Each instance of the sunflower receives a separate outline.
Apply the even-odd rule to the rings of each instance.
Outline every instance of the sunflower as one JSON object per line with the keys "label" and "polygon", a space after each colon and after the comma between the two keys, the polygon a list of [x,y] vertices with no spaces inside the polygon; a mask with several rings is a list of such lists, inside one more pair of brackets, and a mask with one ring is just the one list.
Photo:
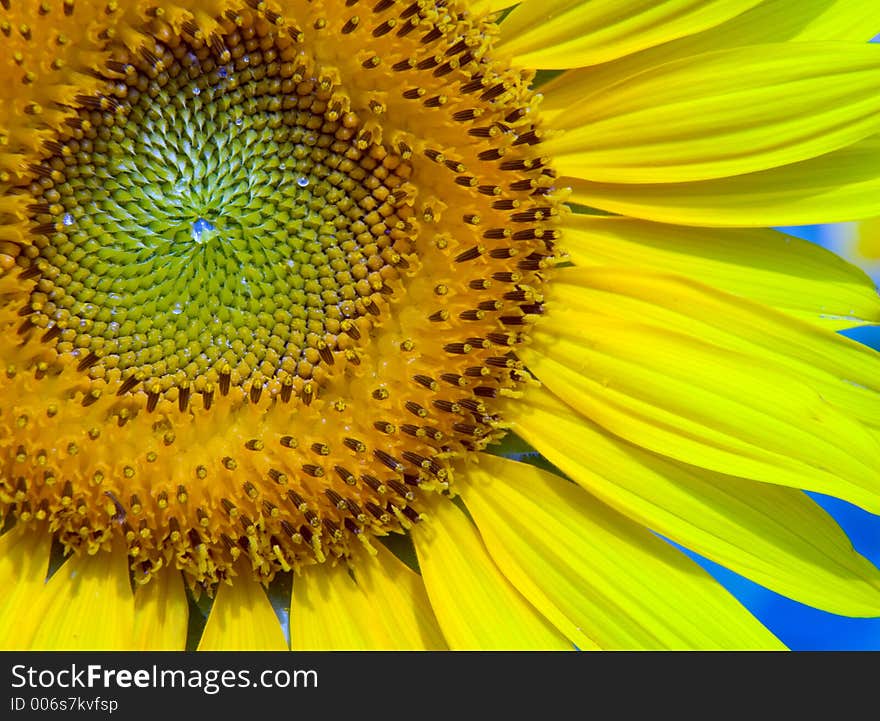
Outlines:
{"label": "sunflower", "polygon": [[[835,331],[880,321],[880,299],[869,279],[830,253],[767,229],[776,225],[852,220],[880,214],[880,48],[865,42],[880,28],[880,10],[849,0],[525,0],[330,0],[2,0],[0,195],[0,538],[0,645],[5,648],[185,648],[189,613],[209,608],[205,630],[190,644],[202,649],[781,648],[780,642],[669,539],[789,597],[841,615],[880,616],[880,572],[853,550],[843,531],[800,489],[830,494],[880,513],[880,356]],[[287,588],[289,639],[273,605]]]}

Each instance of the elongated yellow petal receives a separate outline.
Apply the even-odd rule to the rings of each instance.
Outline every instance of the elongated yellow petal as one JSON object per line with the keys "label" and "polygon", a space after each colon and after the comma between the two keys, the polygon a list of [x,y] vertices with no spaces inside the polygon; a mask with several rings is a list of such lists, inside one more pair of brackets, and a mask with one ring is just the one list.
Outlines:
{"label": "elongated yellow petal", "polygon": [[653,0],[564,0],[550,0],[546,2],[529,2],[518,7],[502,22],[500,50],[511,54],[515,63],[525,67],[542,68],[572,68],[601,63],[713,27],[757,5],[761,0],[668,0],[659,3]]}
{"label": "elongated yellow petal", "polygon": [[327,563],[317,567],[307,568],[294,580],[291,607],[291,645],[293,650],[377,650],[390,640],[384,629],[370,615],[364,616],[366,601],[363,594],[350,574],[348,566],[342,563],[330,568]]}
{"label": "elongated yellow petal", "polygon": [[573,215],[565,219],[564,246],[578,266],[610,266],[657,269],[690,277],[712,286],[819,322],[837,315],[851,324],[880,322],[880,295],[866,274],[833,253],[815,244],[767,229],[754,230],[686,228],[617,217]]}
{"label": "elongated yellow petal", "polygon": [[880,164],[880,136],[875,135],[850,147],[807,161],[756,173],[702,182],[639,185],[594,183],[575,179],[565,179],[559,184],[572,186],[572,201],[615,213],[667,223],[713,227],[759,227],[847,221],[877,216],[880,212],[880,181],[875,170]]}
{"label": "elongated yellow petal", "polygon": [[880,445],[864,426],[837,410],[805,382],[793,377],[785,367],[757,354],[735,351],[659,327],[595,315],[575,329],[551,313],[522,357],[534,373],[558,396],[612,433],[651,450],[706,469],[838,496],[875,512],[880,510]]}
{"label": "elongated yellow petal", "polygon": [[616,438],[581,416],[544,389],[528,394],[516,419],[515,431],[530,441],[542,454],[589,492],[641,524],[777,592],[826,611],[851,616],[876,616],[880,611],[880,571],[854,550],[848,538],[834,521],[801,491],[766,483],[754,482],[677,463]]}
{"label": "elongated yellow petal", "polygon": [[354,572],[358,584],[374,616],[381,620],[392,638],[390,649],[417,649],[438,650],[448,648],[433,611],[422,578],[411,570],[382,545],[376,543],[377,556],[372,556],[360,550],[357,555],[358,562]]}
{"label": "elongated yellow petal", "polygon": [[606,87],[646,70],[677,59],[728,48],[787,41],[830,41],[865,42],[873,38],[880,26],[880,6],[873,4],[868,5],[860,0],[765,0],[747,11],[702,32],[664,43],[598,66],[569,70],[540,89],[545,96],[542,106],[542,116],[547,117],[565,111],[588,93],[601,93]]}
{"label": "elongated yellow petal", "polygon": [[0,650],[27,650],[31,648],[34,633],[41,620],[34,610],[37,600],[42,598],[51,550],[51,536],[46,528],[28,529],[22,523],[0,537],[0,588],[4,589],[0,597]]}
{"label": "elongated yellow petal", "polygon": [[701,50],[749,44],[795,40],[800,42],[834,40],[867,42],[875,36],[880,25],[880,7],[857,0],[766,0],[752,9],[701,35],[690,39],[692,49],[698,43]]}
{"label": "elongated yellow petal", "polygon": [[[449,647],[454,650],[531,649],[572,649],[571,643],[522,597],[501,573],[490,557],[475,528],[461,511],[444,498],[432,505],[429,520],[416,526],[412,533],[423,577],[432,606]],[[596,648],[594,642],[568,622],[565,635],[579,637],[578,649]]]}
{"label": "elongated yellow petal", "polygon": [[297,650],[439,650],[447,647],[434,617],[421,578],[409,569],[378,542],[375,557],[363,551],[356,552],[356,561],[352,570],[343,563],[332,568],[325,564],[305,569],[294,581],[292,601],[291,626],[292,649]]}
{"label": "elongated yellow petal", "polygon": [[562,478],[521,463],[490,456],[468,471],[470,482],[464,485],[463,496],[496,563],[514,584],[544,613],[562,613],[604,648],[781,648],[781,644],[707,573],[676,549]]}
{"label": "elongated yellow petal", "polygon": [[65,562],[47,582],[31,612],[41,620],[32,640],[32,648],[36,650],[131,650],[134,625],[134,597],[129,581],[128,558],[123,548],[115,548],[112,552],[100,551],[94,555],[76,555]]}
{"label": "elongated yellow petal", "polygon": [[263,651],[274,651],[287,650],[288,646],[278,618],[262,586],[251,578],[250,572],[234,577],[232,585],[221,584],[213,603],[198,649],[202,651],[236,651],[240,650]]}
{"label": "elongated yellow petal", "polygon": [[153,575],[149,583],[137,588],[135,594],[135,622],[130,648],[144,650],[184,650],[186,643],[188,619],[188,604],[181,574],[176,570],[165,567]]}
{"label": "elongated yellow petal", "polygon": [[552,119],[548,127],[567,130],[564,135],[549,139],[544,147],[554,160],[554,167],[564,175],[603,183],[673,183],[710,179],[755,172],[812,158],[861,140],[880,129],[880,48],[869,44],[801,43],[765,45],[719,51],[681,59],[646,71],[584,98],[581,102]]}
{"label": "elongated yellow petal", "polygon": [[880,353],[836,333],[794,320],[765,306],[734,297],[683,277],[640,270],[627,270],[620,267],[563,268],[553,286],[550,303],[554,326],[565,336],[568,329],[591,323],[593,316],[602,316],[615,322],[650,325],[661,330],[667,330],[783,366],[790,375],[810,384],[826,401],[853,418],[880,428]]}

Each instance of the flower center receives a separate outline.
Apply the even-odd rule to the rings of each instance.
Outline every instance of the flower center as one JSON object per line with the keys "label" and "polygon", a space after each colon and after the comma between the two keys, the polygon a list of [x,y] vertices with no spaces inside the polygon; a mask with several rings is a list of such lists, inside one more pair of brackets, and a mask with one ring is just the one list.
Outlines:
{"label": "flower center", "polygon": [[139,22],[104,17],[107,59],[96,86],[76,95],[76,104],[13,195],[26,197],[28,239],[13,247],[14,266],[0,280],[0,331],[6,368],[0,382],[0,501],[22,523],[46,520],[66,546],[95,552],[117,535],[126,540],[136,580],[143,582],[162,564],[180,567],[193,583],[209,585],[226,577],[238,556],[248,555],[257,578],[347,553],[351,543],[405,528],[419,519],[425,492],[449,492],[454,458],[480,449],[504,432],[496,398],[514,393],[526,377],[514,351],[541,310],[541,285],[552,260],[558,204],[552,197],[553,174],[536,151],[540,141],[528,77],[492,59],[490,27],[456,4],[380,2],[356,12],[355,3],[304,3],[286,18],[257,3],[230,3],[219,16],[193,15],[171,3],[160,3]]}
{"label": "flower center", "polygon": [[[126,78],[107,100],[92,99],[72,122],[84,137],[71,137],[48,165],[58,165],[65,179],[52,185],[30,209],[47,237],[34,264],[42,277],[31,297],[31,323],[59,336],[59,349],[80,354],[80,368],[96,379],[122,382],[129,392],[143,384],[152,407],[166,396],[186,410],[192,389],[209,398],[220,385],[241,387],[255,395],[280,384],[299,396],[320,363],[333,365],[348,345],[338,337],[368,312],[378,315],[401,249],[413,230],[407,201],[416,191],[404,181],[412,168],[382,146],[355,139],[360,124],[332,83],[302,59],[298,68],[282,69],[276,58],[287,49],[276,40],[248,51],[238,35],[221,37],[221,54],[182,42],[172,49],[158,42],[148,49],[150,60],[120,67]],[[111,107],[113,115],[93,121],[89,108]]]}

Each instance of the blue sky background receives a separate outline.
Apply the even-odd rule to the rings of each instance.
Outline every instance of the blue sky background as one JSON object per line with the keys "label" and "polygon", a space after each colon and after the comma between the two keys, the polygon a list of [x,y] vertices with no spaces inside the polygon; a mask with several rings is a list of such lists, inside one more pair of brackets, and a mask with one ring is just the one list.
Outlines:
{"label": "blue sky background", "polygon": [[[852,619],[822,612],[786,598],[764,588],[712,562],[689,553],[722,583],[790,648],[797,650],[880,650],[880,618],[864,619]],[[880,567],[880,516],[876,516],[840,500],[810,493],[812,497],[843,527],[856,549]],[[784,228],[784,232],[813,241],[839,251],[840,231],[823,226],[810,226],[799,228]],[[880,327],[869,327],[845,333],[851,337],[880,350]]]}

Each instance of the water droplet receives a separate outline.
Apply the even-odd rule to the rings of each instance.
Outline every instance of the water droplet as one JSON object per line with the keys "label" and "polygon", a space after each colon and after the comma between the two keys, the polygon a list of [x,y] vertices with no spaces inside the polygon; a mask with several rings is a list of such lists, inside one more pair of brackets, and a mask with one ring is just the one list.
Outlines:
{"label": "water droplet", "polygon": [[200,218],[192,224],[192,236],[196,243],[203,243],[203,233],[214,230],[214,226],[206,220]]}
{"label": "water droplet", "polygon": [[194,87],[193,90],[193,94],[197,96],[200,95],[201,91],[201,89],[197,87]]}
{"label": "water droplet", "polygon": [[221,67],[218,71],[218,73],[219,77],[224,78],[228,77],[228,72],[227,68],[223,67]]}
{"label": "water droplet", "polygon": [[296,181],[298,186],[304,188],[308,186],[309,184],[309,180],[307,177],[303,176]]}
{"label": "water droplet", "polygon": [[173,306],[172,310],[172,314],[178,315],[182,313],[183,309],[181,303],[177,303]]}
{"label": "water droplet", "polygon": [[74,222],[74,216],[70,213],[65,213],[62,219],[63,225],[67,226],[71,226]]}
{"label": "water droplet", "polygon": [[237,118],[235,121],[235,125],[240,126],[241,126],[243,122],[242,118]]}

